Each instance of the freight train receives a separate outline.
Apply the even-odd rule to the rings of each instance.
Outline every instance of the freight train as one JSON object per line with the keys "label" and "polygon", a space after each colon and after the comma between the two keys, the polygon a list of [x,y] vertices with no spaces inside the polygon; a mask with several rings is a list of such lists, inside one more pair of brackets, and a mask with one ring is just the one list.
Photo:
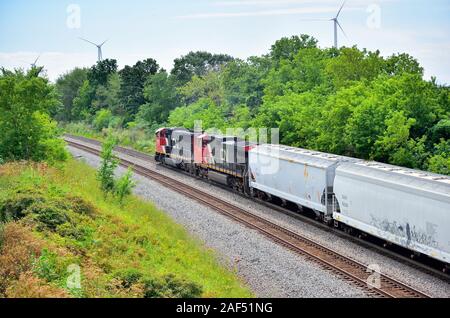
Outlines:
{"label": "freight train", "polygon": [[450,177],[369,161],[280,145],[252,143],[236,137],[194,132],[181,128],[161,128],[156,133],[156,161],[185,171],[194,176],[208,179],[234,189],[249,196],[278,203],[283,206],[295,206],[299,209],[313,211],[317,219],[348,232],[358,232],[410,250],[413,255],[425,255],[444,264],[444,270],[450,270]]}

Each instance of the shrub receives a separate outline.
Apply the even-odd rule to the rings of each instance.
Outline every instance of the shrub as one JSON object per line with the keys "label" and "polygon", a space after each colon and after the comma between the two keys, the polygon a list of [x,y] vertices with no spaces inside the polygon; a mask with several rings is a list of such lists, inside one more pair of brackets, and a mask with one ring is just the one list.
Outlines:
{"label": "shrub", "polygon": [[202,287],[194,282],[187,281],[187,280],[178,278],[172,274],[168,274],[158,279],[146,279],[143,281],[144,285],[144,297],[147,298],[199,298],[202,294]]}
{"label": "shrub", "polygon": [[118,279],[120,280],[121,284],[122,287],[128,289],[132,287],[132,286],[140,281],[143,275],[142,274],[139,270],[132,268],[131,269],[127,269],[116,272],[114,276]]}
{"label": "shrub", "polygon": [[115,193],[119,199],[119,203],[122,204],[125,197],[131,194],[132,190],[136,185],[136,184],[132,179],[132,169],[130,168],[129,167],[127,173],[117,180],[115,188]]}
{"label": "shrub", "polygon": [[29,209],[32,205],[45,202],[45,197],[38,193],[34,192],[28,192],[20,193],[13,194],[11,197],[0,203],[0,222],[6,222],[11,221],[18,220],[24,217],[29,213]]}
{"label": "shrub", "polygon": [[72,196],[74,197],[66,197],[66,202],[74,212],[81,215],[85,215],[91,217],[95,216],[98,212],[96,207],[91,203],[80,197]]}
{"label": "shrub", "polygon": [[36,259],[33,265],[34,269],[34,273],[40,278],[44,279],[49,282],[51,282],[60,279],[61,275],[57,267],[57,254],[50,252],[46,249],[43,249],[39,258]]}
{"label": "shrub", "polygon": [[99,131],[100,131],[104,128],[108,128],[113,118],[112,112],[110,110],[106,109],[100,109],[96,114],[93,121],[93,126]]}
{"label": "shrub", "polygon": [[66,211],[58,206],[52,202],[46,202],[44,203],[33,203],[26,211],[28,212],[25,214],[33,214],[33,217],[38,221],[40,226],[44,226],[53,231],[59,226],[69,221],[69,217]]}
{"label": "shrub", "polygon": [[104,193],[107,194],[114,191],[115,187],[114,172],[115,169],[118,165],[118,160],[114,158],[113,154],[113,150],[116,144],[115,140],[111,138],[107,138],[109,139],[103,143],[101,155],[102,161],[101,165],[97,173],[97,177],[101,184],[101,188]]}

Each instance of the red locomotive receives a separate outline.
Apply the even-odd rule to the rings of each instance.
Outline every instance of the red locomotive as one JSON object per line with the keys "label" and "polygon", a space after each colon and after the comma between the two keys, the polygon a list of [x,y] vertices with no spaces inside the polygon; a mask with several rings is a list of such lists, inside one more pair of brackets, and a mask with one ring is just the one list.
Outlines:
{"label": "red locomotive", "polygon": [[211,180],[233,188],[243,193],[249,194],[248,181],[248,163],[249,157],[248,153],[256,144],[244,140],[237,137],[231,136],[210,135],[206,133],[197,133],[181,128],[161,128],[156,133],[156,151],[155,160],[162,163],[185,171],[193,175]]}

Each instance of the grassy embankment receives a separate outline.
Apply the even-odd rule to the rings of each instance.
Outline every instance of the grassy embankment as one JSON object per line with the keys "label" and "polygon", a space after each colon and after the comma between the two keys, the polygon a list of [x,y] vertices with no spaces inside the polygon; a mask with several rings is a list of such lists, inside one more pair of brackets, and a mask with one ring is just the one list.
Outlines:
{"label": "grassy embankment", "polygon": [[[185,230],[152,205],[134,196],[128,198],[123,207],[112,197],[105,198],[99,189],[94,170],[83,163],[71,160],[62,168],[54,168],[41,164],[12,163],[0,166],[0,297],[252,297],[251,293],[234,274],[220,265],[213,252],[202,247],[200,243],[189,237]],[[82,278],[79,285],[78,277]]]}

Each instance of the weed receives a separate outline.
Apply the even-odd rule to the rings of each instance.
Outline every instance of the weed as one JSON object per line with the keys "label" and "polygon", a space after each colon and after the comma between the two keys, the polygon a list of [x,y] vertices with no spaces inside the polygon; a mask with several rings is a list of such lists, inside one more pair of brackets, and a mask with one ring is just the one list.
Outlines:
{"label": "weed", "polygon": [[115,193],[118,198],[120,204],[123,205],[123,202],[124,198],[132,193],[132,189],[136,186],[136,184],[132,179],[132,169],[128,167],[128,170],[126,174],[125,174],[120,178],[116,181],[115,192]]}

